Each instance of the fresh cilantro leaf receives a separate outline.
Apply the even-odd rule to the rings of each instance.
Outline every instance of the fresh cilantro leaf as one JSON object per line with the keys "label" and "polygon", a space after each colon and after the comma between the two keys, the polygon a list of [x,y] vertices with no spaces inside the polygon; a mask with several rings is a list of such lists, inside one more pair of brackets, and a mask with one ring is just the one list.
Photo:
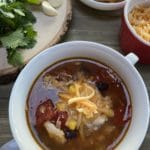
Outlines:
{"label": "fresh cilantro leaf", "polygon": [[32,25],[30,24],[26,26],[25,25],[24,30],[25,36],[28,38],[32,38],[33,39],[37,36],[37,32],[35,31],[34,30]]}
{"label": "fresh cilantro leaf", "polygon": [[0,39],[3,46],[4,47],[6,47],[8,49],[16,49],[18,47],[22,47],[27,46],[26,40],[25,42],[24,39],[24,34],[22,29],[20,29],[16,30],[15,32],[13,32],[7,36],[5,36],[1,38]]}
{"label": "fresh cilantro leaf", "polygon": [[35,31],[34,30],[32,25],[30,24],[28,25],[27,25],[23,28],[21,28],[17,30],[16,31],[11,33],[8,35],[1,38],[0,39],[1,42],[4,48],[5,47],[8,49],[24,48],[32,48],[35,44],[36,42],[35,37],[37,36],[37,32]]}
{"label": "fresh cilantro leaf", "polygon": [[22,60],[22,56],[21,53],[14,49],[7,49],[7,52],[8,56],[7,54],[8,63],[12,64],[14,66],[22,66],[23,64]]}
{"label": "fresh cilantro leaf", "polygon": [[[36,21],[36,19],[32,13],[29,9],[27,4],[25,3],[23,3],[19,1],[16,2],[10,3],[9,3],[6,5],[4,5],[0,6],[0,23],[1,21],[4,25],[2,29],[1,27],[1,31],[0,33],[1,35],[5,35],[6,33],[6,29],[10,29],[8,30],[13,31],[29,23],[35,23]],[[17,13],[16,11],[17,9]]]}
{"label": "fresh cilantro leaf", "polygon": [[35,45],[36,41],[36,37],[37,33],[33,28],[33,23],[37,22],[35,17],[30,10],[28,6],[29,3],[36,4],[40,0],[3,0],[5,1],[0,0],[0,3],[3,2],[0,6],[0,46],[6,47],[8,56],[7,55],[8,61],[9,63],[15,66],[19,66],[22,65],[22,58],[20,49],[23,48],[31,48]]}
{"label": "fresh cilantro leaf", "polygon": [[24,29],[25,39],[24,40],[26,41],[27,45],[25,48],[31,48],[35,45],[36,41],[35,39],[37,35],[37,34],[36,30],[35,32],[32,25],[27,25],[27,27],[26,25]]}
{"label": "fresh cilantro leaf", "polygon": [[31,48],[35,45],[36,41],[35,38],[37,34],[36,30],[35,32],[32,25],[33,24],[28,24],[30,25],[27,25],[23,28],[18,29],[14,32],[13,32],[8,35],[1,38],[0,39],[1,42],[4,48],[5,46],[7,49],[8,57],[7,55],[8,61],[9,63],[15,66],[19,66],[23,64],[22,62],[22,58],[21,53],[19,50],[19,48]]}

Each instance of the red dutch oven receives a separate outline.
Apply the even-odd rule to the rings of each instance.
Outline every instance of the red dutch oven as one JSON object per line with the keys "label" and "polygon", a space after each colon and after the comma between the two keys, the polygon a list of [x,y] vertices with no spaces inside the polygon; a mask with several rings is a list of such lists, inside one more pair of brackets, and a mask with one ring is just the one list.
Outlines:
{"label": "red dutch oven", "polygon": [[[129,12],[136,6],[140,4],[143,4],[143,0],[127,0],[124,10],[124,14],[122,18],[121,30],[120,35],[120,44],[121,48],[126,54],[130,52],[134,52],[139,58],[140,59],[140,63],[145,64],[150,64],[150,43],[141,38],[135,31],[129,22],[128,17]],[[144,2],[148,4],[145,5],[150,5],[150,1],[148,0],[147,0]]]}

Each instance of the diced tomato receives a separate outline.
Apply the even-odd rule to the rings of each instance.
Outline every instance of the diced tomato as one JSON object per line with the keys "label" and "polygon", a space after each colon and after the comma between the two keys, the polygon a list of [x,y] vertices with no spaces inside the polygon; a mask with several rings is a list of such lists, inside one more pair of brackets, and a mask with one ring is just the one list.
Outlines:
{"label": "diced tomato", "polygon": [[59,111],[58,114],[58,120],[61,121],[61,128],[64,128],[66,122],[68,118],[68,113],[65,111]]}
{"label": "diced tomato", "polygon": [[66,123],[68,117],[68,113],[65,111],[59,111],[55,108],[54,107],[54,106],[51,100],[49,99],[48,99],[37,107],[36,116],[36,126],[38,127],[42,126],[44,122],[49,121],[50,121],[56,125],[56,123],[58,120],[61,124],[61,126],[59,127],[63,128],[65,127],[65,123]]}
{"label": "diced tomato", "polygon": [[58,111],[58,110],[54,113],[57,115],[53,118],[55,118],[55,122],[58,121],[62,122],[61,123],[61,128],[64,128],[65,126],[65,124],[68,118],[68,113],[65,111]]}
{"label": "diced tomato", "polygon": [[51,100],[49,98],[48,100],[44,102],[37,107],[36,116],[36,125],[39,126],[43,125],[44,122],[49,120],[49,121],[53,119],[55,114],[54,113],[54,106]]}

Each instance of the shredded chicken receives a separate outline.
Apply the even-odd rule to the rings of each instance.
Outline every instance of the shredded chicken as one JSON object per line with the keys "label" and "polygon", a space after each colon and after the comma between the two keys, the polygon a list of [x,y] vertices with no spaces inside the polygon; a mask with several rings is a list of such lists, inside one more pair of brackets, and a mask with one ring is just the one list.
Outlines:
{"label": "shredded chicken", "polygon": [[44,124],[44,126],[47,131],[49,135],[49,137],[54,139],[59,143],[63,144],[67,141],[66,140],[63,130],[62,130],[58,128],[56,128],[56,126],[49,121],[46,121]]}
{"label": "shredded chicken", "polygon": [[104,116],[100,116],[98,117],[93,121],[91,122],[86,124],[86,125],[89,129],[90,131],[97,130],[108,120],[106,116],[102,115]]}

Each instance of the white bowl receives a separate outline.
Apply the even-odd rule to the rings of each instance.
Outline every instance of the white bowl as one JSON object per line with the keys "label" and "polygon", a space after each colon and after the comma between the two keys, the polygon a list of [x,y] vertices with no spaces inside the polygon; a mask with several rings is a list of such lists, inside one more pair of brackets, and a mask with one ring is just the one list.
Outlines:
{"label": "white bowl", "polygon": [[98,1],[92,0],[79,0],[82,2],[86,5],[92,8],[100,10],[115,10],[123,8],[125,4],[125,0],[120,2],[112,3],[96,2]]}
{"label": "white bowl", "polygon": [[144,83],[140,75],[134,66],[138,59],[135,54],[130,54],[125,57],[111,48],[107,47],[103,45],[91,42],[81,41],[75,41],[73,42],[69,42],[57,45],[47,49],[32,59],[25,67],[21,72],[17,79],[12,91],[10,99],[9,108],[9,115],[11,130],[15,139],[22,150],[37,150],[41,149],[33,137],[29,129],[26,119],[26,115],[25,111],[26,107],[26,101],[31,87],[34,81],[39,74],[46,68],[52,64],[60,60],[68,58],[81,57],[90,58],[101,62],[109,66],[115,70],[122,78],[128,89],[131,97],[132,105],[132,118],[130,126],[125,136],[121,142],[116,148],[118,150],[137,150],[140,146],[145,136],[148,127],[149,119],[149,100],[146,88]]}

